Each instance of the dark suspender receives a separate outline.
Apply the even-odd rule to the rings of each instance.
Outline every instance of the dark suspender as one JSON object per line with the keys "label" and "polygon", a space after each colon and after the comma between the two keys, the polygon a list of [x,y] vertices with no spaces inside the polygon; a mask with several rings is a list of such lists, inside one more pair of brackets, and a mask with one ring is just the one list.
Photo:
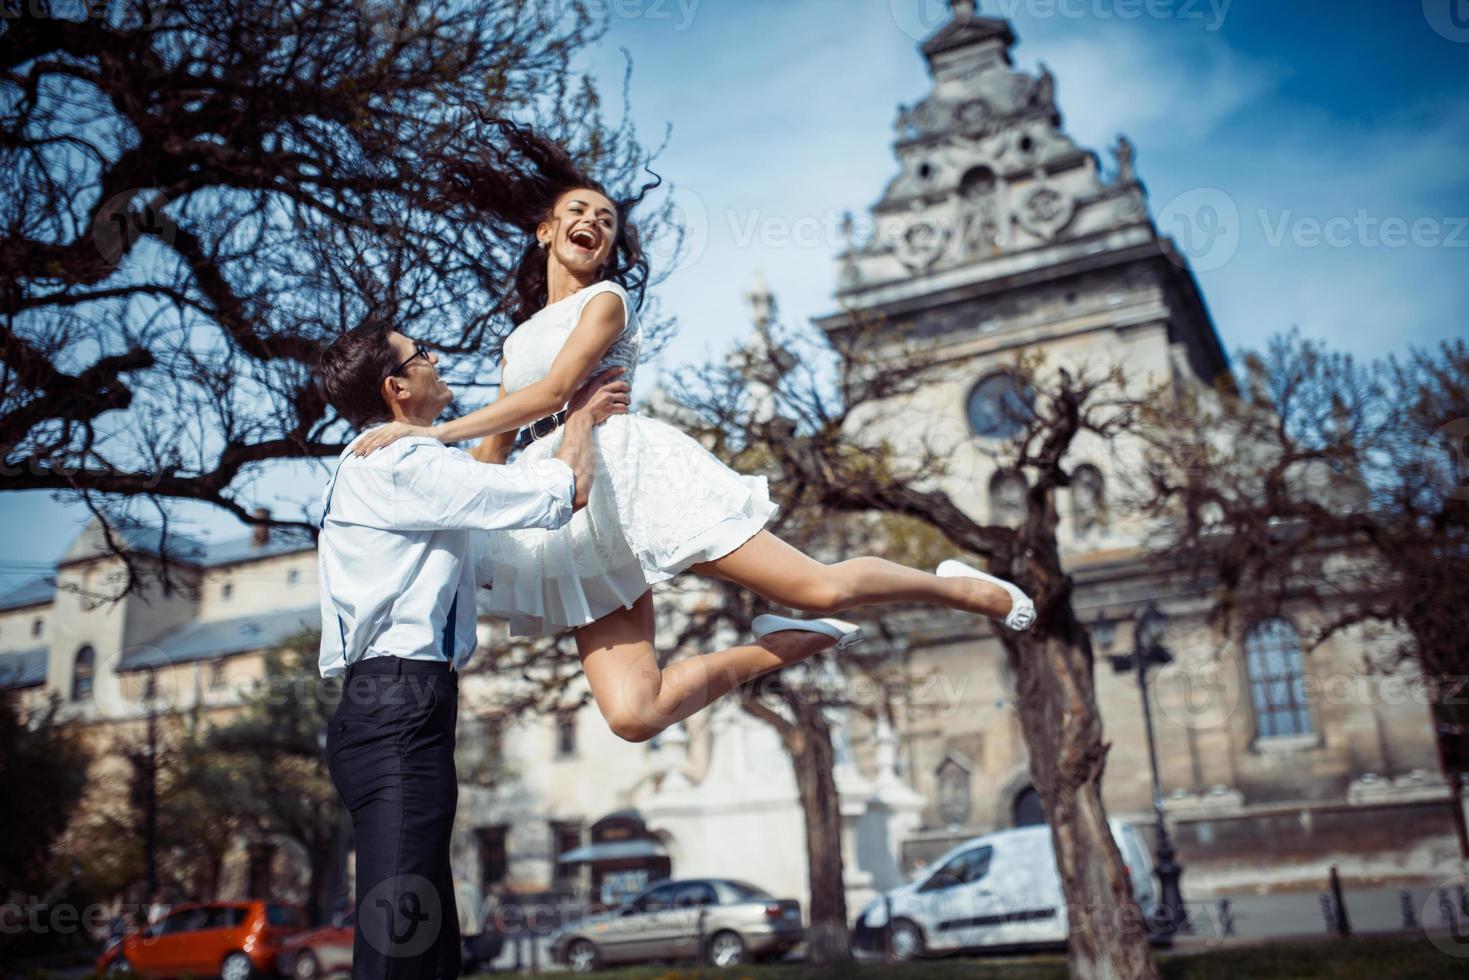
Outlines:
{"label": "dark suspender", "polygon": [[[442,649],[445,659],[452,667],[454,660],[454,645],[456,641],[457,622],[458,588],[456,584],[456,589],[441,636]],[[319,530],[324,531],[326,522],[340,469],[346,458],[339,461],[330,481]],[[347,647],[345,621],[339,612],[337,615],[344,665],[351,666],[347,662]]]}

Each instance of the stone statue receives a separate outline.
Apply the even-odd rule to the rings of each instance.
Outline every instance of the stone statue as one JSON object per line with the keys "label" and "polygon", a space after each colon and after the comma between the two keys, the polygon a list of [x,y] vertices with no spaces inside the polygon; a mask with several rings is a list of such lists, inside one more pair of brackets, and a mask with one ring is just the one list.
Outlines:
{"label": "stone statue", "polygon": [[1054,77],[1045,63],[1041,61],[1040,66],[1041,72],[1032,89],[1030,102],[1032,106],[1054,110],[1055,81]]}
{"label": "stone statue", "polygon": [[1136,178],[1134,166],[1135,148],[1131,141],[1123,134],[1119,134],[1117,144],[1112,150],[1117,162],[1116,184],[1123,185],[1135,182]]}

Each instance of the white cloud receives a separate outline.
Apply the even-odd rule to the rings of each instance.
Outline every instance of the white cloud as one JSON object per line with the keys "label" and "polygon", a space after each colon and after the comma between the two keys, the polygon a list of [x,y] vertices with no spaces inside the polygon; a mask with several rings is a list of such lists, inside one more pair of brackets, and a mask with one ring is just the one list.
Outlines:
{"label": "white cloud", "polygon": [[1054,37],[1041,33],[1018,49],[1030,65],[1044,60],[1057,78],[1057,97],[1068,130],[1082,145],[1096,148],[1111,144],[1119,131],[1140,143],[1151,140],[1185,143],[1200,142],[1231,116],[1261,99],[1290,75],[1288,69],[1248,57],[1231,48],[1220,35],[1192,30],[1102,26],[1091,21],[1085,34],[1074,29]]}

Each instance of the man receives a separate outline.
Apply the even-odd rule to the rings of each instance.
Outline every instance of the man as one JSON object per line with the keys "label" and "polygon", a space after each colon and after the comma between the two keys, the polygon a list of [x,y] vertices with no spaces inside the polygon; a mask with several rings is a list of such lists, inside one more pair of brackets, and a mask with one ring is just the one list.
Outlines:
{"label": "man", "polygon": [[[586,503],[595,466],[590,427],[628,409],[628,385],[607,374],[585,385],[568,407],[561,446],[553,458],[522,466],[483,464],[462,451],[425,438],[405,438],[365,458],[345,450],[324,493],[324,513],[318,546],[323,625],[319,667],[324,678],[345,675],[341,701],[328,727],[327,756],[332,779],[353,818],[356,845],[356,929],[353,951],[353,978],[454,978],[460,970],[459,931],[450,864],[450,839],[457,801],[454,750],[458,672],[476,647],[475,587],[470,530],[559,526]],[[431,426],[453,397],[437,371],[437,356],[380,321],[370,321],[339,338],[321,356],[322,389],[328,401],[359,431],[392,421]]]}

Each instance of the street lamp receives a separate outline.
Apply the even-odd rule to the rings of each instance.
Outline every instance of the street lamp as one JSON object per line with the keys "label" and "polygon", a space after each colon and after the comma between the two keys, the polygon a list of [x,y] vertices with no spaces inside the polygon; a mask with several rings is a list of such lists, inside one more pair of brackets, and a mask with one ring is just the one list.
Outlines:
{"label": "street lamp", "polygon": [[1163,916],[1155,923],[1156,931],[1164,937],[1191,930],[1181,896],[1180,880],[1183,869],[1175,860],[1175,854],[1167,829],[1147,684],[1147,671],[1150,666],[1163,666],[1173,661],[1173,655],[1161,642],[1166,619],[1155,603],[1150,600],[1135,624],[1133,653],[1127,654],[1111,654],[1109,659],[1116,673],[1135,672],[1143,711],[1152,782],[1152,794],[1157,830],[1157,859],[1156,872],[1160,881]]}

